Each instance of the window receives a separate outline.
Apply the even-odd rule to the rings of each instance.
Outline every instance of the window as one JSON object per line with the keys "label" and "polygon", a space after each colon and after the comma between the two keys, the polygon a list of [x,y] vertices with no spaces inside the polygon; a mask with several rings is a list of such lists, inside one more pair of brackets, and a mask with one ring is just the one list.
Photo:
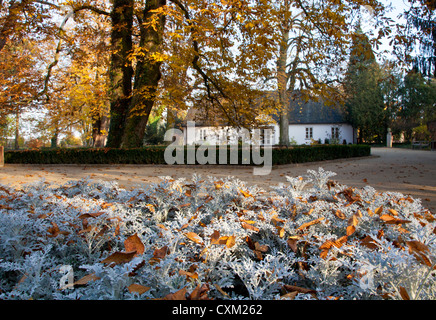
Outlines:
{"label": "window", "polygon": [[339,140],[339,127],[332,127],[331,130],[331,138],[335,140]]}
{"label": "window", "polygon": [[199,134],[199,140],[201,141],[206,140],[207,136],[206,131],[206,129],[200,129]]}
{"label": "window", "polygon": [[306,139],[309,140],[307,139],[312,139],[313,137],[313,128],[311,127],[306,127]]}

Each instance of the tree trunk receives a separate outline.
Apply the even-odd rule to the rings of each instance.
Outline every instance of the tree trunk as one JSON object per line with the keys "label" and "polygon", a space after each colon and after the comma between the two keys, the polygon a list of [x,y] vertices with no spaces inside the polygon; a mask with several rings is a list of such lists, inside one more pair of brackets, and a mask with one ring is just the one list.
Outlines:
{"label": "tree trunk", "polygon": [[58,132],[56,131],[51,139],[51,148],[57,148],[58,138]]}
{"label": "tree trunk", "polygon": [[280,125],[279,123],[280,131],[279,145],[289,146],[290,142],[289,137],[289,99],[288,95],[287,84],[288,80],[286,67],[287,65],[287,54],[289,35],[289,28],[283,28],[282,33],[282,37],[280,45],[279,57],[277,61],[277,79],[278,87],[279,105]]}
{"label": "tree trunk", "polygon": [[125,122],[131,98],[132,86],[133,69],[129,60],[128,56],[131,52],[132,48],[132,36],[133,14],[134,0],[113,0],[113,6],[111,14],[112,25],[111,40],[111,55],[110,76],[111,86],[110,109],[110,122],[108,139],[107,144],[108,147],[116,148],[120,147],[125,128]]}
{"label": "tree trunk", "polygon": [[17,151],[19,148],[19,117],[20,115],[19,108],[17,105],[16,111],[15,128],[15,136],[14,147]]}
{"label": "tree trunk", "polygon": [[97,148],[101,148],[105,146],[109,121],[108,117],[106,115],[102,115],[102,116],[93,122],[93,130],[92,134],[93,140],[93,147]]}
{"label": "tree trunk", "polygon": [[154,11],[166,5],[166,0],[148,0],[144,9],[142,19],[144,23],[141,25],[140,34],[140,47],[146,55],[138,57],[135,76],[134,90],[125,126],[125,130],[121,145],[122,147],[131,148],[142,146],[146,127],[150,113],[153,107],[158,86],[159,81],[161,77],[160,67],[162,63],[161,59],[156,58],[155,54],[160,53],[165,23],[165,19],[164,15],[160,15],[155,24],[149,23],[155,14]]}

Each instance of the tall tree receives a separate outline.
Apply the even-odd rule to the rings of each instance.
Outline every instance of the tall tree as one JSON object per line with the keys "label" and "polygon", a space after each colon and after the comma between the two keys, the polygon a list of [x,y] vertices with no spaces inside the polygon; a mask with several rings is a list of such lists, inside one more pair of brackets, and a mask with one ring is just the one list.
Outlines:
{"label": "tall tree", "polygon": [[366,36],[359,28],[353,37],[353,43],[351,52],[345,81],[346,105],[348,119],[358,130],[358,138],[360,142],[380,142],[384,141],[387,128],[383,94],[381,86],[381,73],[380,68],[376,60],[367,36]]}
{"label": "tall tree", "polygon": [[397,25],[398,34],[394,40],[395,44],[394,49],[397,56],[407,64],[412,66],[426,77],[436,77],[436,7],[434,1],[422,0],[409,0],[409,5],[402,14],[406,21],[406,25]]}

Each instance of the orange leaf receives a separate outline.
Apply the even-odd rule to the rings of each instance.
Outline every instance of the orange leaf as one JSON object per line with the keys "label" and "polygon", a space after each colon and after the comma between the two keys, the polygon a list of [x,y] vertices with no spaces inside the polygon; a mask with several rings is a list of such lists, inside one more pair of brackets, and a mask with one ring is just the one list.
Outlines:
{"label": "orange leaf", "polygon": [[136,251],[137,255],[142,254],[144,253],[145,249],[145,247],[140,239],[136,233],[135,234],[129,237],[124,241],[125,251],[129,252],[132,251]]}
{"label": "orange leaf", "polygon": [[194,272],[188,272],[183,270],[179,270],[179,275],[185,275],[187,278],[198,279],[198,274]]}
{"label": "orange leaf", "polygon": [[376,209],[375,210],[375,214],[380,215],[381,215],[381,214],[383,210],[383,206],[381,206]]}
{"label": "orange leaf", "polygon": [[207,291],[209,291],[209,286],[206,284],[204,284],[200,287],[199,283],[197,286],[191,293],[188,297],[188,300],[209,300],[209,298],[207,295]]}
{"label": "orange leaf", "polygon": [[415,241],[406,241],[406,245],[407,244],[409,248],[409,252],[415,251],[416,252],[429,252],[429,247],[423,243],[419,241],[413,240]]}
{"label": "orange leaf", "polygon": [[81,278],[75,282],[74,283],[75,286],[82,286],[87,285],[89,282],[94,281],[100,279],[100,278],[95,275],[95,273],[91,273]]}
{"label": "orange leaf", "polygon": [[78,217],[80,219],[90,218],[93,217],[97,217],[105,213],[106,212],[101,211],[99,212],[91,213],[87,213],[83,214]]}
{"label": "orange leaf", "polygon": [[355,231],[356,230],[355,226],[351,225],[350,227],[349,225],[346,229],[346,234],[347,236],[351,236]]}
{"label": "orange leaf", "polygon": [[242,195],[246,198],[249,197],[253,197],[250,193],[243,190],[239,188],[238,190],[239,190]]}
{"label": "orange leaf", "polygon": [[120,264],[129,262],[133,259],[136,254],[136,251],[131,251],[133,252],[115,252],[105,259],[101,261],[101,263],[112,264],[112,263],[116,265],[116,264]]}
{"label": "orange leaf", "polygon": [[342,220],[345,220],[346,218],[345,214],[339,210],[337,210],[334,212],[335,216]]}
{"label": "orange leaf", "polygon": [[186,291],[187,291],[186,287],[183,288],[174,293],[171,293],[167,295],[162,299],[164,300],[186,300]]}
{"label": "orange leaf", "polygon": [[371,236],[366,236],[366,237],[360,240],[360,244],[372,250],[373,249],[377,249],[378,247],[377,243],[374,240]]}
{"label": "orange leaf", "polygon": [[252,231],[258,232],[260,229],[249,224],[245,222],[241,222],[241,226],[245,229],[250,230],[254,230]]}
{"label": "orange leaf", "polygon": [[203,241],[200,236],[199,237],[196,233],[192,232],[188,232],[184,234],[186,235],[185,236],[192,241],[198,244],[203,244]]}
{"label": "orange leaf", "polygon": [[388,210],[392,215],[397,216],[398,214],[398,212],[396,210],[392,209],[388,209]]}
{"label": "orange leaf", "polygon": [[228,248],[230,248],[234,246],[236,242],[236,237],[234,236],[229,236],[226,242],[227,249]]}
{"label": "orange leaf", "polygon": [[319,223],[323,220],[324,220],[324,217],[320,217],[320,218],[313,220],[309,222],[305,223],[295,230],[303,230],[311,226]]}
{"label": "orange leaf", "polygon": [[398,225],[399,224],[409,223],[412,221],[406,220],[405,220],[393,217],[393,216],[385,214],[385,215],[380,216],[380,219],[386,223],[389,224],[394,224]]}
{"label": "orange leaf", "polygon": [[299,293],[316,295],[316,290],[309,289],[292,285],[284,285],[284,288],[289,292],[293,292],[295,291]]}
{"label": "orange leaf", "polygon": [[135,283],[128,286],[129,293],[138,293],[140,295],[146,292],[152,288],[138,284],[135,284]]}
{"label": "orange leaf", "polygon": [[211,244],[220,244],[219,241],[220,236],[220,232],[216,230],[215,229],[212,235],[211,234],[211,238],[210,240]]}
{"label": "orange leaf", "polygon": [[404,287],[400,286],[400,294],[403,300],[410,300],[410,296],[408,295],[407,291]]}
{"label": "orange leaf", "polygon": [[298,247],[297,246],[298,241],[302,238],[299,237],[289,237],[287,241],[288,246],[289,246],[294,253],[297,252]]}
{"label": "orange leaf", "polygon": [[168,251],[168,246],[165,246],[159,249],[155,249],[153,255],[154,258],[161,259],[165,258],[166,255]]}

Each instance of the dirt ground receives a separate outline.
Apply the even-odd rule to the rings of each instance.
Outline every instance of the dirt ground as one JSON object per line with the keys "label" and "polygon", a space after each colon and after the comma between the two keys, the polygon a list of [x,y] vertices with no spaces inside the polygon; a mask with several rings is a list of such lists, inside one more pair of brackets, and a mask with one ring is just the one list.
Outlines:
{"label": "dirt ground", "polygon": [[43,179],[53,184],[62,184],[70,180],[77,180],[87,177],[97,180],[116,181],[120,187],[131,188],[160,181],[159,176],[183,177],[190,179],[195,172],[204,176],[213,176],[219,179],[228,176],[232,176],[246,182],[249,185],[256,185],[265,189],[273,185],[287,182],[286,176],[298,176],[306,174],[308,169],[316,170],[320,167],[338,173],[333,179],[339,183],[355,187],[362,187],[369,185],[380,191],[395,191],[421,199],[425,207],[436,213],[436,152],[416,150],[380,148],[372,148],[372,156],[368,157],[320,162],[274,166],[270,174],[263,176],[253,175],[253,168],[242,166],[180,166],[158,165],[20,165],[6,164],[0,170],[0,184],[13,186],[18,188],[23,184]]}

